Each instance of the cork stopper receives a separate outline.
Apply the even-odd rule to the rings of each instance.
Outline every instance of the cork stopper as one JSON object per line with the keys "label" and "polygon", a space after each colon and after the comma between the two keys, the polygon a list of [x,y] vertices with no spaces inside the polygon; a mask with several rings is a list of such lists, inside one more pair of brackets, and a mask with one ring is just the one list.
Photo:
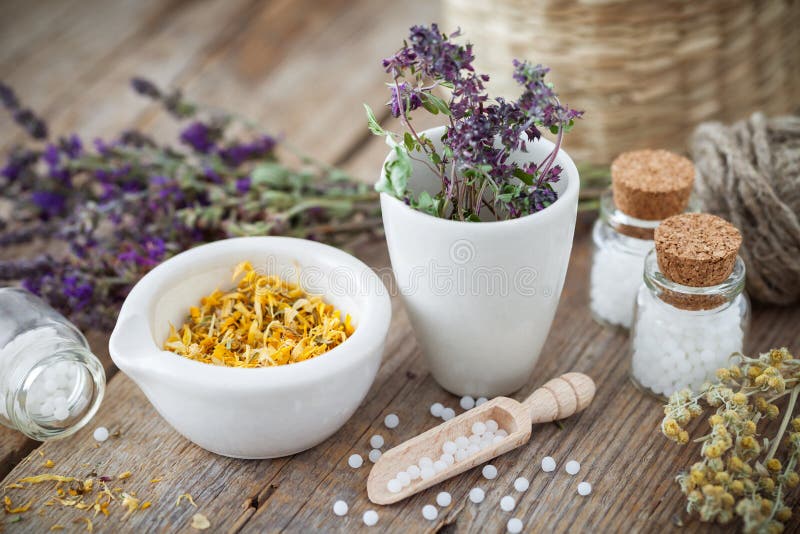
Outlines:
{"label": "cork stopper", "polygon": [[694,183],[695,171],[693,163],[686,158],[668,151],[647,149],[622,153],[611,164],[612,188],[615,202],[621,211],[630,216],[644,220],[661,220],[685,212]]}
{"label": "cork stopper", "polygon": [[[741,234],[733,225],[721,218],[710,214],[700,213],[688,213],[669,217],[656,228],[654,236],[656,253],[659,270],[670,280],[681,285],[696,287],[707,287],[721,284],[731,276],[742,241]],[[725,299],[720,295],[695,295],[666,291],[661,296],[662,300],[682,309],[693,310],[712,309],[722,304]]]}

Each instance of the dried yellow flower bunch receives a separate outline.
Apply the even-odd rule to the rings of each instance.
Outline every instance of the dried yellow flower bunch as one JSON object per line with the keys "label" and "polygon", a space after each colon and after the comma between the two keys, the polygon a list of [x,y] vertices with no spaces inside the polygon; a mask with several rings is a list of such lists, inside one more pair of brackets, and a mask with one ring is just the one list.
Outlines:
{"label": "dried yellow flower bunch", "polygon": [[[689,435],[685,427],[689,422],[703,413],[701,401],[717,410],[708,419],[710,432],[694,441],[702,443],[701,460],[693,465],[689,472],[678,475],[677,480],[688,501],[686,510],[698,513],[702,521],[714,521],[725,524],[739,516],[743,522],[743,531],[750,533],[777,533],[783,531],[784,525],[792,516],[792,509],[785,504],[786,495],[800,483],[800,475],[796,472],[800,448],[800,418],[793,416],[800,387],[800,360],[794,358],[785,347],[752,358],[739,354],[732,356],[732,366],[717,370],[718,382],[705,384],[699,393],[685,390],[673,394],[664,409],[665,415],[661,425],[662,434],[681,444],[689,443]],[[775,402],[788,395],[789,399],[776,434],[771,438],[762,436],[759,428],[780,417],[780,411]]]}
{"label": "dried yellow flower bunch", "polygon": [[190,308],[188,318],[178,332],[170,324],[170,333],[164,345],[165,349],[190,359],[210,364],[234,367],[266,367],[289,364],[316,357],[344,342],[354,331],[349,314],[342,322],[340,311],[323,301],[321,297],[307,294],[300,286],[273,275],[259,275],[249,262],[243,262],[234,269],[233,281],[239,280],[236,288],[224,294],[220,289],[201,299],[200,306]]}

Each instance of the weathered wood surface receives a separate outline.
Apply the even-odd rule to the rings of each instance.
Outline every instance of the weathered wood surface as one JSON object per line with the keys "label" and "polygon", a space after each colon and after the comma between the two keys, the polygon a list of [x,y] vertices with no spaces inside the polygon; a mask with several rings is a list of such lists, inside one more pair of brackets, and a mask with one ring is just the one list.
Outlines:
{"label": "weathered wood surface", "polygon": [[[390,447],[438,423],[426,410],[436,400],[457,408],[458,399],[442,391],[429,376],[398,298],[393,299],[394,318],[382,367],[362,407],[340,431],[318,447],[292,457],[269,461],[234,461],[205,452],[176,434],[155,412],[139,389],[107,360],[104,332],[93,336],[93,345],[109,370],[108,396],[92,425],[68,439],[39,446],[6,429],[0,429],[0,471],[4,486],[24,476],[47,472],[83,476],[91,471],[112,476],[131,470],[133,477],[115,484],[154,504],[122,522],[123,509],[114,507],[110,517],[94,517],[96,532],[191,532],[191,516],[198,511],[209,517],[213,531],[271,532],[350,531],[364,528],[360,517],[366,509],[378,509],[380,531],[502,532],[509,517],[521,517],[528,531],[633,531],[676,530],[684,502],[672,478],[698,451],[669,444],[659,435],[660,403],[642,395],[628,382],[627,338],[620,332],[599,327],[590,318],[587,306],[587,284],[590,255],[589,216],[580,218],[564,292],[553,328],[534,378],[514,397],[521,400],[549,378],[574,369],[591,375],[599,385],[596,399],[586,411],[565,421],[562,429],[550,424],[535,428],[531,443],[493,462],[501,475],[490,483],[475,469],[442,485],[454,498],[433,523],[422,519],[421,506],[434,500],[437,488],[395,505],[379,508],[367,502],[365,488],[369,463],[356,471],[346,465],[350,453],[368,454],[370,435],[380,432]],[[29,2],[17,0],[0,4],[0,78],[15,85],[34,107],[47,113],[54,131],[102,136],[133,125],[168,136],[176,129],[145,101],[129,93],[128,78],[139,73],[183,89],[190,97],[241,112],[328,162],[336,163],[371,182],[387,149],[365,133],[361,101],[378,107],[385,97],[382,72],[377,60],[390,52],[411,23],[436,19],[436,6],[424,0],[401,2],[369,0],[317,2],[302,0],[200,2],[100,1]],[[60,523],[69,531],[81,531],[86,524],[72,522],[88,512],[43,504],[53,493],[49,484],[30,490],[6,490],[18,505],[32,497],[35,506],[20,523],[10,524],[11,516],[0,517],[0,527],[10,532],[40,532]],[[800,309],[755,308],[748,351],[781,345],[800,350]],[[378,270],[389,267],[384,244],[374,243],[359,248],[355,253]],[[5,115],[0,113],[0,146],[7,147],[19,138]],[[121,434],[96,448],[91,433],[100,424]],[[543,474],[537,466],[545,454],[560,462],[557,473]],[[330,508],[336,499],[346,499],[351,509],[345,519],[334,516]],[[501,512],[497,502],[506,493],[519,498],[513,513]],[[476,485],[488,491],[484,504],[471,504],[465,496]],[[518,495],[510,484],[521,474],[531,480],[530,490]],[[568,458],[582,462],[581,474],[573,478],[562,471]],[[402,422],[395,431],[382,425],[385,414],[395,412]],[[580,480],[592,482],[592,496],[580,498],[575,491]],[[188,491],[198,507],[176,499]],[[695,521],[687,523],[692,530],[709,530]],[[44,459],[53,459],[55,468],[43,468]]]}

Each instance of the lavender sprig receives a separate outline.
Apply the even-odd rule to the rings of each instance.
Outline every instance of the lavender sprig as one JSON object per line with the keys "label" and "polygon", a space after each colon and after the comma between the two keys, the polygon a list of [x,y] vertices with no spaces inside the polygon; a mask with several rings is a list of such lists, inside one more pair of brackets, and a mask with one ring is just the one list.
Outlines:
{"label": "lavender sprig", "polygon": [[[142,131],[125,131],[110,141],[97,139],[90,147],[75,135],[19,147],[11,152],[0,173],[0,182],[11,205],[9,220],[0,220],[0,243],[11,244],[25,243],[39,237],[53,238],[68,245],[65,254],[0,261],[0,280],[18,282],[43,298],[82,328],[108,328],[113,325],[118,309],[133,284],[152,267],[180,251],[202,243],[234,236],[281,234],[319,240],[345,247],[355,233],[377,232],[380,226],[377,196],[369,187],[330,167],[303,158],[304,166],[295,170],[279,162],[276,152],[280,139],[253,129],[250,123],[229,113],[207,113],[175,91],[165,92],[149,81],[138,77],[131,82],[135,91],[159,102],[168,113],[185,124],[175,145],[161,145]],[[17,96],[8,86],[0,84],[0,102],[14,115],[22,108]],[[246,139],[234,138],[228,133],[237,123],[250,133]],[[46,125],[39,118],[36,132],[46,131]],[[19,125],[31,132],[28,118]]]}
{"label": "lavender sprig", "polygon": [[[488,209],[497,220],[519,217],[539,211],[556,201],[558,195],[552,185],[559,180],[562,170],[555,162],[565,134],[583,113],[561,104],[551,84],[545,81],[548,68],[514,60],[514,78],[522,86],[522,93],[516,101],[488,97],[485,86],[490,77],[474,72],[472,44],[460,45],[452,41],[461,33],[442,34],[437,25],[411,27],[407,41],[394,55],[383,60],[383,67],[391,77],[389,106],[393,116],[399,118],[406,131],[403,135],[388,131],[379,125],[372,111],[367,107],[368,125],[374,134],[388,137],[397,157],[386,164],[385,176],[376,186],[376,190],[395,196],[415,208],[435,216],[464,221],[480,221],[483,208]],[[526,150],[526,141],[541,138],[540,128],[547,128],[557,136],[553,151],[538,164],[521,165],[511,160],[512,153]],[[421,107],[433,115],[443,114],[447,121],[441,149],[414,128],[410,114]],[[435,196],[423,191],[417,196],[406,188],[412,169],[412,159],[423,163],[441,180],[441,189]],[[446,100],[434,94],[439,87],[450,89],[450,97]]]}

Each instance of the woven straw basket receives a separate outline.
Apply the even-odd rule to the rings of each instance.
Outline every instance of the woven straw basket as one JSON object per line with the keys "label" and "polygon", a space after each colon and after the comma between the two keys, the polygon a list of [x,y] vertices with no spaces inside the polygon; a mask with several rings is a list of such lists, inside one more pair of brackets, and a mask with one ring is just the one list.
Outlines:
{"label": "woven straw basket", "polygon": [[757,109],[769,115],[794,110],[800,106],[800,0],[444,0],[445,30],[458,27],[475,46],[476,68],[491,75],[490,92],[514,98],[520,90],[511,77],[513,57],[551,66],[550,77],[564,102],[587,113],[566,140],[566,148],[575,159],[598,164],[608,163],[621,151],[647,147],[656,147],[684,151],[689,134],[696,124],[710,119],[728,121],[745,117]]}

